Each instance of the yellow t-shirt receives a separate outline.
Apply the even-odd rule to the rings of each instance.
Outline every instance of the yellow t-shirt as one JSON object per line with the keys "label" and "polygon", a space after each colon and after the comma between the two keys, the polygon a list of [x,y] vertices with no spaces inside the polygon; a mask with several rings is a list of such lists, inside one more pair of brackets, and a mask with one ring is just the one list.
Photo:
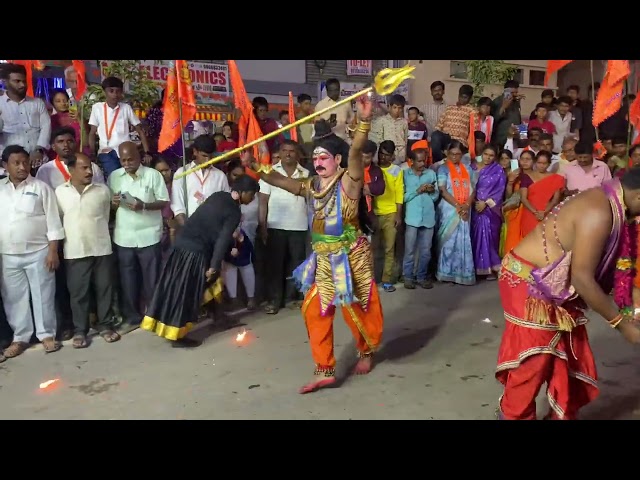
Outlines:
{"label": "yellow t-shirt", "polygon": [[380,167],[383,173],[385,184],[385,190],[383,194],[374,198],[374,213],[378,216],[393,214],[397,212],[397,204],[404,204],[404,180],[402,171],[400,167],[396,165],[391,165],[387,167]]}

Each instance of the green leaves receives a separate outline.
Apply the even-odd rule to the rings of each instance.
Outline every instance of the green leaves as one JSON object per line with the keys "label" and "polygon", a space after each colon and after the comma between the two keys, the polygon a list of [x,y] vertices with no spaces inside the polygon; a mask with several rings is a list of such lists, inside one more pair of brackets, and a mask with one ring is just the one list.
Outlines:
{"label": "green leaves", "polygon": [[[149,107],[159,99],[158,84],[150,78],[146,69],[140,67],[141,60],[110,60],[110,65],[104,69],[107,76],[114,76],[121,79],[125,84],[124,101],[130,104],[134,107],[145,109]],[[103,91],[101,85],[89,85],[85,94],[81,102],[83,110],[84,117],[88,119],[93,105],[98,102],[105,101],[105,96]],[[153,60],[158,64],[164,63],[162,60]]]}
{"label": "green leaves", "polygon": [[485,85],[497,84],[501,84],[514,77],[517,72],[518,68],[515,66],[507,64],[503,61],[499,60],[467,60],[465,62],[468,80],[473,83],[474,91],[474,102],[483,96],[483,90]]}

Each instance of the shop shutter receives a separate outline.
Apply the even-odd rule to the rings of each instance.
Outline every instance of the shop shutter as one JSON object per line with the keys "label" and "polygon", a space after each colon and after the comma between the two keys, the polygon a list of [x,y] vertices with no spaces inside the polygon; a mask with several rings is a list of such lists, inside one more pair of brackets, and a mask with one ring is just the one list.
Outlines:
{"label": "shop shutter", "polygon": [[[373,77],[351,76],[346,76],[347,60],[330,60],[322,61],[306,60],[306,69],[307,85],[316,87],[320,81],[332,78],[336,78],[341,81],[346,82],[368,82]],[[387,67],[387,60],[374,60],[373,63],[374,73],[380,70]],[[317,64],[322,62],[326,62],[321,74]]]}

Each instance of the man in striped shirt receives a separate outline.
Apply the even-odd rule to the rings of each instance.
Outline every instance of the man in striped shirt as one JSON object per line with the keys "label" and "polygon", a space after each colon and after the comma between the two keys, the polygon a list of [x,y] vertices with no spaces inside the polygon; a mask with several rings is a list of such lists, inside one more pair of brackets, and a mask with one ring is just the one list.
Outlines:
{"label": "man in striped shirt", "polygon": [[439,162],[444,156],[444,151],[452,140],[458,140],[467,148],[470,129],[471,114],[477,111],[469,103],[473,95],[473,87],[470,85],[462,85],[459,90],[458,102],[454,105],[447,106],[444,112],[440,117],[436,126],[435,131],[432,132],[431,139],[432,154],[434,163]]}
{"label": "man in striped shirt", "polygon": [[443,82],[439,81],[435,81],[430,85],[430,90],[433,100],[427,103],[422,107],[423,117],[426,124],[429,137],[428,141],[436,126],[440,117],[448,105],[446,101],[443,99],[445,91],[445,86]]}

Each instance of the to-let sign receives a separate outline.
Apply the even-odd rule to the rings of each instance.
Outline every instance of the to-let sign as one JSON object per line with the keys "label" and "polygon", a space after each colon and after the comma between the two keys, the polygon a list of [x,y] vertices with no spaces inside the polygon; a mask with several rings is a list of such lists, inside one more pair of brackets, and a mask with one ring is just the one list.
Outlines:
{"label": "to-let sign", "polygon": [[373,73],[373,60],[347,60],[347,76],[371,76]]}

